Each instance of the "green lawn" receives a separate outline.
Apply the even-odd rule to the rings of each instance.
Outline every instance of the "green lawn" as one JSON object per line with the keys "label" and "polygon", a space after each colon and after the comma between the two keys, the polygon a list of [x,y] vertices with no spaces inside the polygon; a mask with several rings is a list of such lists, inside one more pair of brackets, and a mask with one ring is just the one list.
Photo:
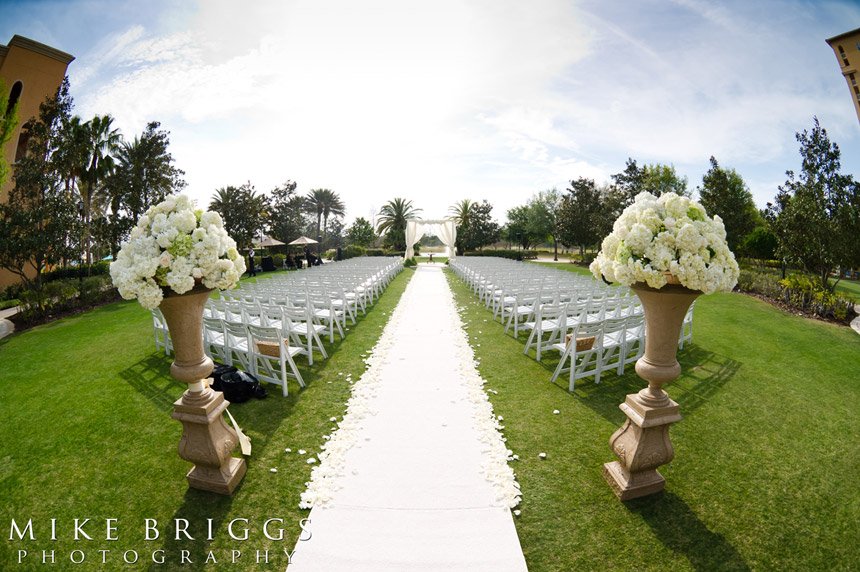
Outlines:
{"label": "green lawn", "polygon": [[[56,569],[92,570],[101,557],[98,549],[113,549],[103,569],[201,570],[227,568],[231,570],[257,570],[254,551],[270,549],[271,569],[283,570],[288,561],[281,550],[292,550],[300,530],[298,521],[309,513],[296,507],[312,468],[295,451],[318,452],[324,435],[331,433],[330,417],[342,415],[350,390],[345,374],[358,378],[365,368],[361,354],[372,348],[413,273],[405,270],[389,286],[381,298],[350,331],[345,341],[331,345],[330,359],[309,369],[304,359],[298,362],[308,387],[300,392],[293,382],[287,399],[271,384],[268,399],[230,406],[231,411],[254,443],[244,483],[232,499],[188,489],[184,477],[190,465],[176,455],[182,426],[169,415],[185,386],[169,378],[170,359],[154,351],[150,314],[134,302],[119,302],[0,340],[0,417],[5,425],[0,446],[0,520],[5,540],[0,545],[0,570],[27,570],[41,568],[41,550],[55,550]],[[37,542],[8,541],[8,530],[13,517],[20,525],[33,518]],[[283,542],[265,539],[260,529],[267,518],[283,518],[285,533]],[[226,532],[229,521],[238,518],[249,518],[249,541],[231,541]],[[74,518],[92,518],[86,530],[95,539],[91,542],[73,542],[72,534]],[[194,542],[174,539],[173,519],[188,519]],[[158,540],[144,541],[144,518],[157,519],[161,535]],[[116,518],[119,542],[105,542],[106,518]],[[68,561],[71,550],[85,550],[88,565],[74,566]],[[122,564],[122,551],[137,550],[141,560],[135,567]],[[50,519],[57,518],[59,541],[49,541]],[[151,554],[163,548],[166,564],[152,565]],[[206,541],[206,518],[213,518],[214,541]],[[16,565],[19,548],[31,552],[24,565]],[[188,550],[193,565],[179,565],[181,550]],[[208,550],[212,550],[219,565],[203,566]],[[234,548],[243,552],[236,565],[228,563]],[[269,531],[276,537],[277,524]]]}
{"label": "green lawn", "polygon": [[[667,388],[685,417],[671,429],[677,458],[661,470],[669,483],[665,494],[625,504],[618,502],[601,476],[602,463],[613,460],[607,439],[625,418],[616,405],[644,385],[632,372],[621,378],[608,374],[600,385],[582,383],[574,394],[548,382],[554,362],[540,364],[522,354],[522,341],[513,340],[455,277],[450,280],[475,346],[497,413],[503,416],[508,445],[522,458],[513,464],[523,491],[522,514],[515,523],[532,572],[579,570],[848,570],[860,566],[860,493],[858,489],[860,422],[860,338],[849,329],[789,315],[748,296],[721,294],[700,298],[696,308],[694,345],[680,354],[684,375]],[[255,444],[245,482],[232,499],[187,489],[183,476],[190,466],[175,454],[181,428],[168,414],[185,387],[168,377],[169,359],[153,351],[149,314],[132,301],[114,304],[0,340],[0,416],[6,424],[0,448],[0,523],[35,521],[36,542],[4,541],[0,549],[0,570],[41,570],[41,550],[55,550],[56,570],[94,570],[101,549],[113,549],[103,569],[230,570],[284,569],[283,548],[292,550],[306,512],[296,507],[311,468],[295,450],[317,451],[331,429],[330,416],[340,416],[350,391],[343,372],[357,378],[364,369],[361,354],[371,349],[413,272],[404,270],[326,362],[301,370],[310,386],[283,399],[275,387],[268,399],[230,407]],[[269,518],[283,518],[284,541],[267,540],[261,533],[262,522]],[[225,534],[231,520],[249,518],[249,541],[233,541]],[[75,542],[71,534],[74,518],[92,518],[87,530],[95,540]],[[196,541],[174,540],[173,519],[187,519]],[[144,518],[158,520],[160,539],[144,541]],[[105,518],[117,518],[118,542],[105,542]],[[136,550],[142,560],[134,566],[122,564],[122,551]],[[84,549],[89,566],[70,564],[69,553]],[[58,519],[59,541],[47,540],[51,517]],[[269,568],[256,565],[255,552],[269,549]],[[546,264],[551,268],[587,273],[584,268],[566,264]],[[151,563],[152,552],[165,550],[165,565]],[[30,551],[24,566],[15,564],[18,548]],[[214,541],[206,540],[206,518],[213,519]],[[179,565],[180,550],[188,550],[192,565]],[[243,551],[236,565],[229,563],[233,549]],[[218,564],[203,564],[210,549]]]}
{"label": "green lawn", "polygon": [[[676,460],[661,469],[668,482],[664,494],[623,504],[618,502],[601,475],[602,463],[614,460],[607,441],[626,418],[618,408],[625,396],[645,386],[630,368],[625,376],[608,375],[599,385],[583,382],[573,394],[549,381],[555,362],[541,364],[522,354],[524,338],[515,341],[453,274],[448,274],[469,331],[481,340],[472,340],[488,387],[499,392],[489,394],[497,413],[504,417],[506,441],[521,460],[513,464],[524,494],[517,528],[530,570],[846,570],[860,567],[860,478],[860,451],[860,337],[848,328],[792,316],[750,297],[737,294],[717,294],[700,298],[695,309],[694,344],[679,355],[684,373],[666,389],[680,405],[684,420],[671,428]],[[551,268],[587,273],[585,269],[571,265],[547,264]]]}
{"label": "green lawn", "polygon": [[836,292],[838,293],[854,299],[856,302],[860,303],[860,281],[846,279],[842,278],[836,285]]}

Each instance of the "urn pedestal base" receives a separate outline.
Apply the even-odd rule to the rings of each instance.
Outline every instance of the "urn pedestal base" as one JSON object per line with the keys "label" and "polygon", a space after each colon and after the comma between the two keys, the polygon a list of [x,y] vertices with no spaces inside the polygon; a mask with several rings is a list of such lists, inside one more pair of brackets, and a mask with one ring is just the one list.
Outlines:
{"label": "urn pedestal base", "polygon": [[624,425],[615,432],[610,439],[611,448],[619,460],[604,464],[603,475],[619,499],[624,501],[656,493],[662,491],[665,485],[665,480],[655,468],[671,461],[675,455],[669,436],[669,426],[681,419],[678,404],[667,397],[661,405],[651,405],[645,402],[640,394],[630,394],[619,408],[629,417]]}
{"label": "urn pedestal base", "polygon": [[183,424],[183,433],[178,448],[180,457],[196,465],[187,473],[187,479],[190,487],[230,496],[241,481],[246,471],[245,459],[231,457],[238,440],[236,432],[223,421],[223,413],[229,403],[224,398],[221,392],[212,391],[207,384],[201,392],[186,391],[180,399],[175,402],[172,417]]}

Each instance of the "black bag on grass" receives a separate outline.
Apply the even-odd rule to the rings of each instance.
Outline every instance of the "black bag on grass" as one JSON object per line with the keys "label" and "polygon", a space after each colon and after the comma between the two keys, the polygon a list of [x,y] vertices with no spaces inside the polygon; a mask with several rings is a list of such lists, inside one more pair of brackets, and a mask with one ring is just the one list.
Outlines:
{"label": "black bag on grass", "polygon": [[265,398],[267,394],[266,390],[260,384],[257,378],[246,372],[237,370],[224,374],[221,378],[221,390],[224,394],[225,399],[232,403],[243,403],[254,397],[261,399]]}

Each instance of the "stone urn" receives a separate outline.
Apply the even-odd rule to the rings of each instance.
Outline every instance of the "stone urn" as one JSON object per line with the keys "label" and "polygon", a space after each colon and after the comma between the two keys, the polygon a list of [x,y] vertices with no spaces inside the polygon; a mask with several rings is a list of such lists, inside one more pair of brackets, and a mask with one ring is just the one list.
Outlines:
{"label": "stone urn", "polygon": [[166,293],[159,307],[167,323],[176,357],[170,369],[171,377],[188,384],[188,388],[174,404],[173,417],[183,424],[183,432],[178,448],[180,457],[194,464],[186,476],[190,487],[230,496],[242,479],[246,471],[245,459],[232,457],[232,453],[238,442],[237,432],[225,423],[223,415],[229,404],[220,392],[213,391],[209,386],[209,375],[213,369],[213,361],[204,353],[202,331],[203,311],[211,290],[200,285],[185,294]]}
{"label": "stone urn", "polygon": [[683,321],[690,306],[701,293],[682,286],[674,276],[667,276],[668,284],[659,289],[652,288],[641,282],[630,286],[643,303],[646,335],[644,355],[636,363],[635,372],[649,384],[636,394],[628,394],[624,403],[619,406],[629,419],[610,437],[610,446],[618,461],[604,464],[604,476],[619,499],[623,501],[652,494],[664,490],[665,480],[656,468],[673,460],[674,452],[669,436],[669,425],[682,419],[677,405],[662,388],[681,374],[681,368],[676,357]]}

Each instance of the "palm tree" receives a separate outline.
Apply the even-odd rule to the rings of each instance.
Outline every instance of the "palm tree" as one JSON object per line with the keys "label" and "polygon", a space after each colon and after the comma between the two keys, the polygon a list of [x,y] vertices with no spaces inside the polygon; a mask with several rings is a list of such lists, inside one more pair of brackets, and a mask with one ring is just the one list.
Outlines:
{"label": "palm tree", "polygon": [[[95,195],[101,192],[100,184],[108,177],[113,170],[114,164],[114,156],[118,151],[123,138],[118,129],[112,128],[113,118],[109,115],[97,116],[85,124],[87,137],[87,160],[79,178],[78,190],[81,196],[82,210],[84,222],[84,239],[87,265],[92,264],[91,234],[92,213]],[[97,200],[96,205],[104,202]]]}
{"label": "palm tree", "polygon": [[316,215],[316,236],[320,236],[326,232],[328,218],[332,215],[341,216],[345,215],[345,206],[338,194],[328,189],[312,189],[308,194],[305,200],[305,207],[308,213],[312,215]]}
{"label": "palm tree", "polygon": [[408,221],[416,218],[421,209],[414,208],[411,201],[400,198],[395,198],[381,207],[377,220],[377,230],[379,234],[385,233],[396,249],[405,249],[405,234],[406,226]]}
{"label": "palm tree", "polygon": [[477,204],[469,199],[462,199],[449,208],[449,212],[456,223],[458,230],[457,234],[456,247],[458,254],[462,254],[464,250],[464,240],[472,220],[472,216],[474,208]]}
{"label": "palm tree", "polygon": [[323,210],[323,237],[325,242],[325,237],[328,227],[328,219],[330,215],[339,216],[345,216],[345,205],[337,193],[326,189],[327,192],[324,197]]}

